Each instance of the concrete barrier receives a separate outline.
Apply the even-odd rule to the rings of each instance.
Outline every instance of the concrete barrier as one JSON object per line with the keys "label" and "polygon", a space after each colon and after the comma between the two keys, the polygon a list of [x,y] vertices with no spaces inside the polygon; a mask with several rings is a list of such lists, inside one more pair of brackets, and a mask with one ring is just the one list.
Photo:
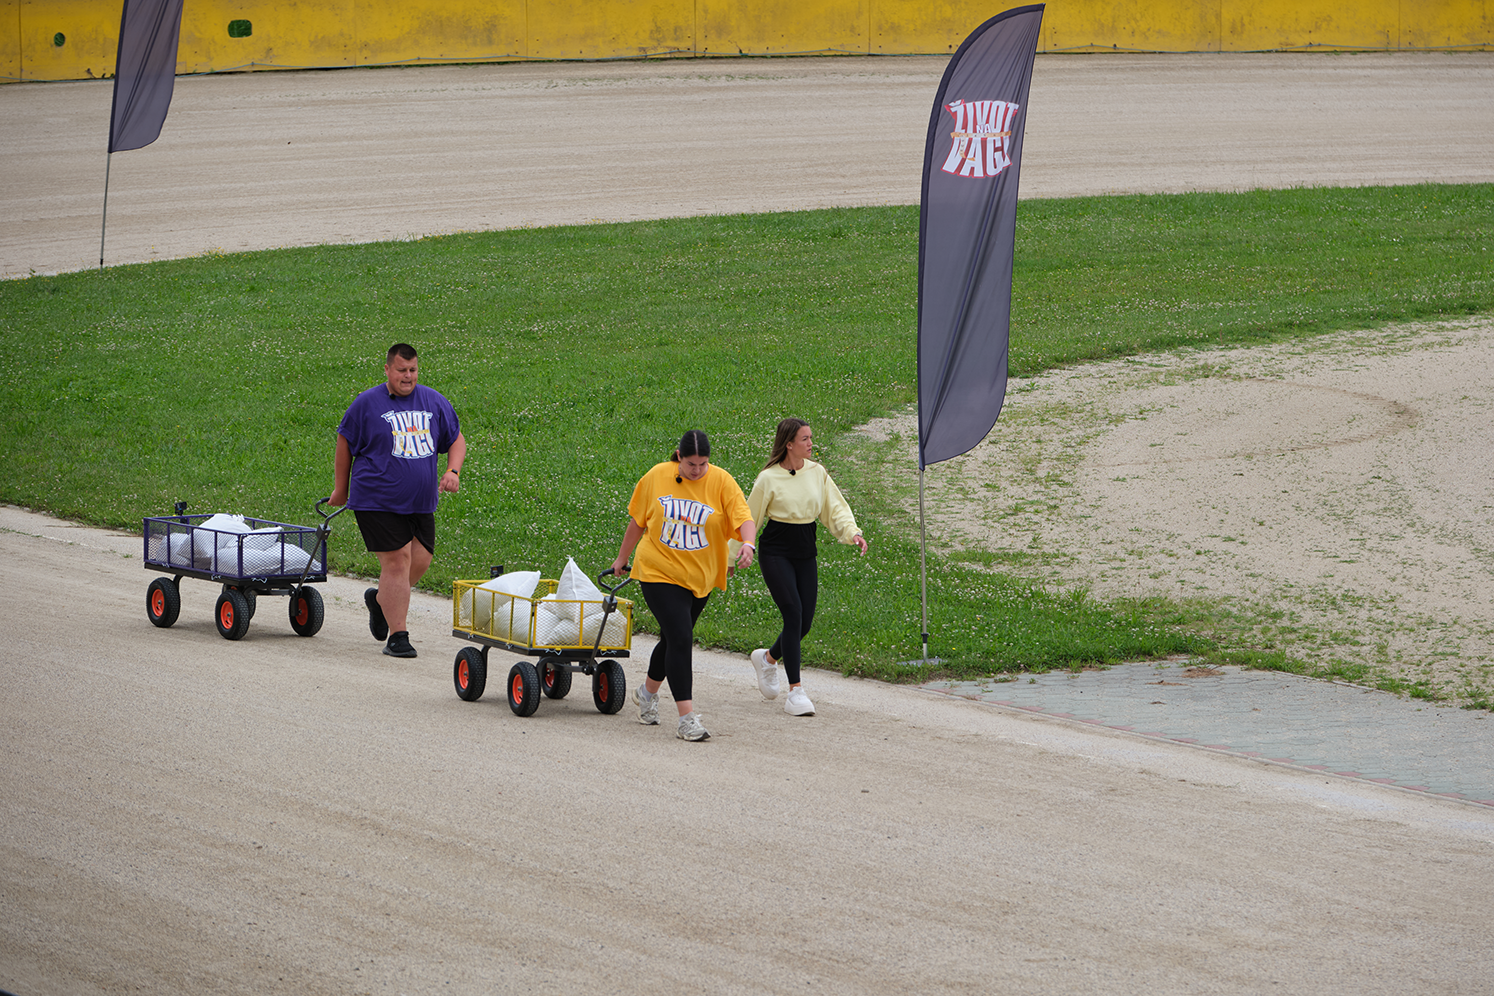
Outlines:
{"label": "concrete barrier", "polygon": [[[891,55],[952,53],[969,31],[1003,7],[983,0],[594,0],[584,5],[547,0],[191,0],[184,9],[177,73],[469,62],[826,54]],[[1039,50],[1043,52],[1233,52],[1275,50],[1487,50],[1494,46],[1494,0],[1049,0]],[[113,75],[121,0],[0,0],[0,80],[96,79]]]}

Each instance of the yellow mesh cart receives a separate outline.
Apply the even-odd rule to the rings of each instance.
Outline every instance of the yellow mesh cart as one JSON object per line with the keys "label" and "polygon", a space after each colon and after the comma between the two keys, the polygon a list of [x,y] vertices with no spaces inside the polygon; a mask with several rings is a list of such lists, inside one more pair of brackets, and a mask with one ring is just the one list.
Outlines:
{"label": "yellow mesh cart", "polygon": [[[456,693],[464,701],[477,701],[485,691],[491,649],[495,648],[537,659],[537,663],[520,659],[508,672],[507,692],[510,709],[521,718],[534,715],[542,695],[561,700],[570,692],[575,671],[591,677],[594,705],[603,714],[616,714],[626,700],[626,675],[617,659],[630,656],[633,601],[615,597],[631,577],[609,586],[606,579],[614,573],[610,568],[596,578],[607,594],[600,600],[545,599],[556,592],[558,581],[543,578],[530,598],[484,589],[482,580],[453,581],[453,636],[479,645],[463,648],[456,657],[452,674]],[[494,567],[492,577],[501,576],[503,567]]]}

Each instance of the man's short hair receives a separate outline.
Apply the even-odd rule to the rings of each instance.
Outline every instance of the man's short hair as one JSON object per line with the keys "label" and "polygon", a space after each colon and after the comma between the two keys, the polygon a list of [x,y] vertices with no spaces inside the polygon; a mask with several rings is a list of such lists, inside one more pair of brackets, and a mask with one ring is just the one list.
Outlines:
{"label": "man's short hair", "polygon": [[392,363],[396,356],[405,360],[415,360],[417,357],[417,353],[414,347],[406,343],[395,343],[388,351],[386,355],[386,365]]}

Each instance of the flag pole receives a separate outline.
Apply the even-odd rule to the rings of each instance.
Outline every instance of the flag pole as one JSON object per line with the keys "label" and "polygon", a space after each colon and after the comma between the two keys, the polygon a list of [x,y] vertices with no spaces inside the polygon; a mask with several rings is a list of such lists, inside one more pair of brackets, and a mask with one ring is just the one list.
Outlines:
{"label": "flag pole", "polygon": [[924,496],[924,468],[920,459],[919,476],[920,547],[922,616],[921,621],[922,651],[922,662],[925,667],[928,663],[928,647],[929,639],[926,567],[926,542]]}
{"label": "flag pole", "polygon": [[104,189],[103,218],[101,232],[100,257],[99,262],[100,269],[104,269],[104,250],[107,225],[107,196],[109,184],[109,168],[112,161],[112,151],[106,155],[106,180]]}

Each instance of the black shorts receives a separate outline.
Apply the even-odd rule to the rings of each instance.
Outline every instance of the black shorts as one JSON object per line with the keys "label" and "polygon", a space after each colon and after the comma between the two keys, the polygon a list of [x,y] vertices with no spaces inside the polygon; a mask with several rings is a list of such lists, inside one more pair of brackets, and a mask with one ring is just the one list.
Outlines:
{"label": "black shorts", "polygon": [[371,510],[353,510],[368,552],[392,552],[402,549],[414,539],[434,556],[435,550],[435,522],[433,513],[405,514]]}

